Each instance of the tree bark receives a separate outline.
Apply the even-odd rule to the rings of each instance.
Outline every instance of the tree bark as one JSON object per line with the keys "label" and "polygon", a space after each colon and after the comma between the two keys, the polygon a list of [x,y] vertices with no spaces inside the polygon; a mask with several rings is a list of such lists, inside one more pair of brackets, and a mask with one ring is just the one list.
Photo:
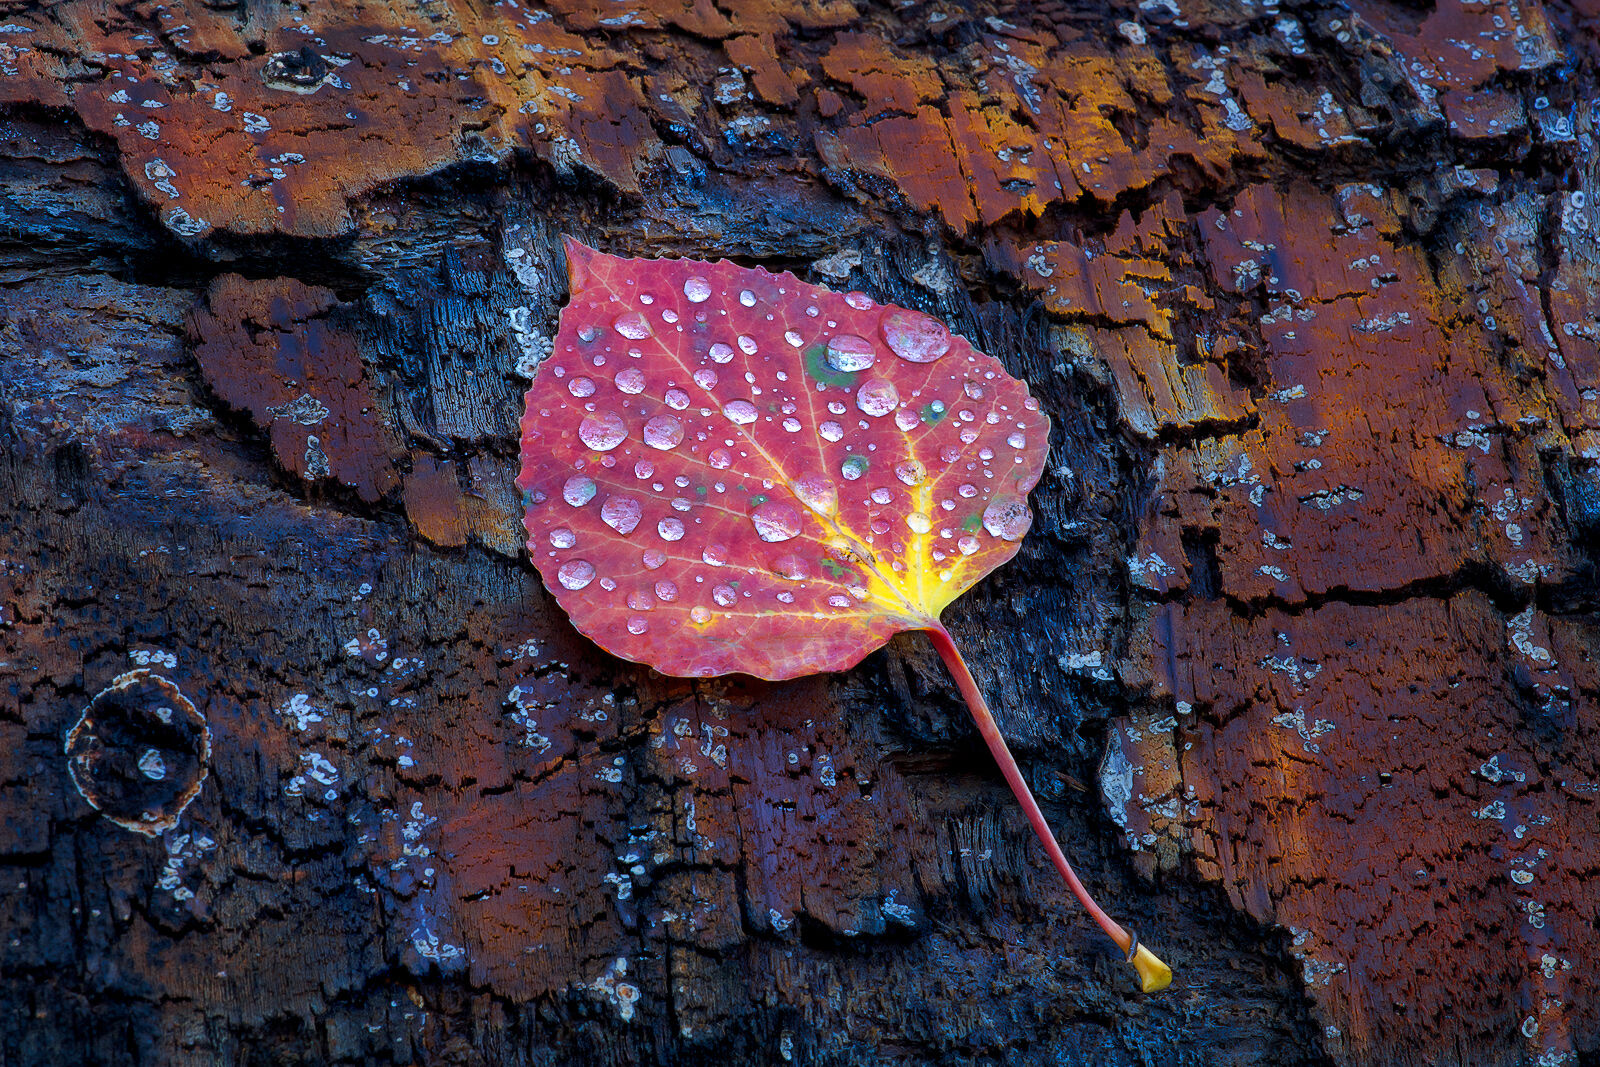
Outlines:
{"label": "tree bark", "polygon": [[[1401,3],[854,4],[849,0],[643,0],[639,7],[454,0],[10,3],[0,18],[0,1063],[1581,1064],[1600,1050],[1596,805],[1600,800],[1600,306],[1597,287],[1596,8],[1592,0]],[[1021,554],[944,616],[1069,856],[1096,896],[1175,968],[1174,987],[1149,998],[1060,885],[925,638],[904,636],[848,673],[787,683],[673,679],[605,655],[570,628],[527,560],[515,482],[521,397],[565,300],[562,233],[620,255],[734,258],[935,313],[1026,380],[1055,423],[1052,455]]]}

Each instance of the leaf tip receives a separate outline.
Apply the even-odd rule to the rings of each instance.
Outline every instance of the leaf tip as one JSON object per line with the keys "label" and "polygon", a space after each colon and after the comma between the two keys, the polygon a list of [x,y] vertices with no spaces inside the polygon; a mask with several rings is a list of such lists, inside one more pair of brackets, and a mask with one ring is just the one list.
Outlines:
{"label": "leaf tip", "polygon": [[563,246],[568,265],[570,290],[574,292],[586,287],[591,262],[598,252],[569,235],[563,235]]}
{"label": "leaf tip", "polygon": [[1140,976],[1142,993],[1155,993],[1167,988],[1172,980],[1172,972],[1169,966],[1147,948],[1141,945],[1137,949],[1130,963]]}

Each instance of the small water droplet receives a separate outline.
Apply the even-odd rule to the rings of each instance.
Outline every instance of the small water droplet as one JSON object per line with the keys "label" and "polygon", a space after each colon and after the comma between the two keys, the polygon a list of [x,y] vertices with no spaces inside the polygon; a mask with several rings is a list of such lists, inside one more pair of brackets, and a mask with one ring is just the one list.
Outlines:
{"label": "small water droplet", "polygon": [[558,570],[558,579],[560,584],[568,590],[580,590],[586,587],[595,578],[596,572],[594,566],[586,560],[578,559],[568,561],[562,564]]}
{"label": "small water droplet", "polygon": [[917,427],[921,421],[920,416],[909,407],[903,407],[895,413],[895,425],[903,432],[908,432]]}
{"label": "small water droplet", "polygon": [[719,364],[726,364],[734,358],[735,352],[731,346],[721,342],[711,344],[708,354],[713,361]]}
{"label": "small water droplet", "polygon": [[692,376],[696,385],[708,391],[714,389],[719,380],[716,372],[709,368],[696,369]]}
{"label": "small water droplet", "polygon": [[852,455],[845,458],[841,464],[841,473],[846,480],[856,480],[862,477],[868,470],[870,463],[864,456]]}
{"label": "small water droplet", "polygon": [[647,384],[645,376],[639,369],[630,367],[618,371],[615,376],[614,382],[618,390],[624,393],[632,395],[642,392]]}
{"label": "small water droplet", "polygon": [[681,389],[671,387],[663,397],[667,406],[675,410],[683,410],[688,407],[690,400],[689,395]]}
{"label": "small water droplet", "polygon": [[1013,448],[1020,449],[1024,448],[1026,444],[1026,437],[1021,431],[1015,431],[1010,434],[1007,439],[1007,444]]}
{"label": "small water droplet", "polygon": [[876,503],[880,505],[888,505],[892,500],[892,493],[887,487],[878,487],[871,491],[870,498]]}
{"label": "small water droplet", "polygon": [[620,415],[612,412],[598,412],[584,417],[578,429],[578,438],[588,447],[596,451],[609,451],[619,446],[627,437],[626,424]]}
{"label": "small water droplet", "polygon": [[689,611],[690,619],[694,622],[700,624],[706,623],[711,617],[710,611],[702,605],[696,605]]}
{"label": "small water droplet", "polygon": [[565,483],[563,489],[563,498],[569,505],[580,507],[589,502],[597,494],[597,487],[593,480],[585,476],[579,475],[569,478]]}
{"label": "small water droplet", "polygon": [[906,516],[906,523],[916,534],[927,534],[931,529],[932,523],[929,516],[921,512],[912,512]]}
{"label": "small water droplet", "polygon": [[791,330],[785,332],[784,336],[786,343],[795,348],[800,348],[803,344],[803,338],[798,332]]}
{"label": "small water droplet", "polygon": [[853,372],[866,369],[874,363],[876,354],[875,348],[871,342],[859,336],[851,334],[838,334],[829,340],[825,354],[825,362],[835,370],[843,372]]}
{"label": "small water droplet", "polygon": [[721,470],[730,467],[732,463],[732,455],[726,448],[715,448],[708,454],[707,461],[713,468]]}
{"label": "small water droplet", "polygon": [[856,405],[863,413],[876,417],[884,415],[893,410],[900,400],[894,382],[884,378],[874,378],[863,384],[856,394]]}
{"label": "small water droplet", "polygon": [[966,396],[970,399],[975,400],[979,400],[983,398],[985,394],[983,389],[980,384],[975,381],[969,379],[963,382],[963,389]]}
{"label": "small water droplet", "polygon": [[990,502],[983,515],[983,527],[993,536],[1009,541],[1020,541],[1030,527],[1032,519],[1031,512],[1025,500],[1018,496],[999,496]]}
{"label": "small water droplet", "polygon": [[787,432],[797,432],[802,429],[802,424],[799,419],[792,417],[786,417],[782,423],[782,428]]}
{"label": "small water droplet", "polygon": [[643,439],[646,444],[655,449],[664,451],[672,449],[680,443],[684,436],[684,429],[681,422],[673,415],[663,414],[654,417],[647,421],[643,429]]}
{"label": "small water droplet", "polygon": [[790,581],[803,581],[810,577],[810,568],[803,559],[796,555],[791,554],[779,558],[773,565],[773,570],[778,576]]}
{"label": "small water droplet", "polygon": [[716,566],[724,566],[728,556],[728,549],[726,545],[715,542],[706,546],[702,553],[702,560],[709,565]]}
{"label": "small water droplet", "polygon": [[758,349],[757,342],[751,337],[747,335],[739,335],[737,339],[737,343],[741,351],[748,355],[753,355],[757,353]]}
{"label": "small water droplet", "polygon": [[915,459],[910,459],[899,464],[894,468],[896,476],[901,482],[909,486],[914,486],[923,482],[927,475],[927,470],[924,464]]}
{"label": "small water droplet", "polygon": [[756,299],[755,295],[749,288],[741,291],[739,298],[740,303],[746,307],[750,307],[754,306]]}
{"label": "small water droplet", "polygon": [[601,517],[605,523],[624,536],[629,535],[638,525],[642,512],[642,506],[638,499],[626,496],[611,496],[602,504]]}
{"label": "small water droplet", "polygon": [[649,594],[642,589],[629,592],[626,602],[628,607],[636,611],[645,611],[653,609],[654,603]]}
{"label": "small water droplet", "polygon": [[734,423],[740,425],[747,425],[757,420],[759,412],[751,402],[741,399],[729,402],[723,409],[723,413]]}
{"label": "small water droplet", "polygon": [[663,602],[673,602],[678,598],[679,592],[676,583],[670,580],[662,580],[655,583],[654,589],[656,597]]}
{"label": "small water droplet", "polygon": [[663,552],[657,549],[652,548],[644,551],[642,555],[642,562],[647,569],[654,570],[664,566],[668,561],[668,556]]}
{"label": "small water droplet", "polygon": [[828,603],[831,607],[838,608],[848,608],[852,606],[851,600],[847,597],[835,594],[829,597]]}
{"label": "small water droplet", "polygon": [[943,323],[923,313],[907,309],[899,309],[884,316],[881,328],[885,341],[893,352],[901,358],[913,363],[930,363],[942,357],[950,348],[951,338],[948,330]]}
{"label": "small water droplet", "polygon": [[578,334],[580,340],[586,343],[592,343],[596,338],[600,336],[600,328],[591,324],[583,326],[579,329]]}
{"label": "small water droplet", "polygon": [[568,382],[569,393],[575,397],[584,398],[593,395],[595,391],[595,383],[589,378],[579,376]]}
{"label": "small water droplet", "polygon": [[711,594],[715,603],[722,607],[731,607],[737,602],[737,593],[732,587],[726,584],[720,584],[713,587]]}
{"label": "small water droplet", "polygon": [[876,306],[875,300],[865,294],[858,291],[850,291],[843,296],[849,306],[857,310],[870,310]]}
{"label": "small water droplet", "polygon": [[797,509],[779,500],[768,500],[755,507],[750,514],[751,521],[759,537],[768,543],[786,541],[799,534],[801,527],[801,516]]}
{"label": "small water droplet", "polygon": [[976,537],[969,534],[961,537],[957,542],[960,552],[965,556],[969,556],[977,552],[980,547],[980,543]]}
{"label": "small water droplet", "polygon": [[708,299],[713,291],[709,280],[701,276],[696,275],[684,280],[683,291],[688,300],[693,303],[699,303]]}
{"label": "small water droplet", "polygon": [[620,335],[631,340],[639,340],[651,336],[652,332],[647,319],[640,312],[626,312],[616,318],[613,322],[613,327]]}
{"label": "small water droplet", "polygon": [[802,504],[811,510],[823,515],[830,515],[837,511],[838,503],[838,494],[834,483],[821,473],[810,473],[789,482],[789,487]]}
{"label": "small water droplet", "polygon": [[681,520],[673,517],[666,517],[659,521],[657,527],[659,536],[665,541],[674,542],[679,540],[684,536],[685,528]]}
{"label": "small water droplet", "polygon": [[639,460],[634,467],[634,471],[635,477],[641,480],[649,479],[654,473],[654,465],[647,460]]}
{"label": "small water droplet", "polygon": [[960,459],[961,453],[959,449],[952,445],[945,445],[940,452],[940,457],[943,462],[947,464],[951,464],[955,463]]}
{"label": "small water droplet", "polygon": [[634,635],[641,635],[645,633],[648,627],[648,620],[642,615],[634,615],[629,618],[627,624],[627,628],[630,633]]}
{"label": "small water droplet", "polygon": [[978,492],[977,488],[973,485],[969,483],[964,483],[958,487],[957,493],[965,498],[970,498],[976,496]]}
{"label": "small water droplet", "polygon": [[558,527],[551,530],[548,535],[550,546],[560,549],[572,548],[575,543],[575,534],[569,527]]}
{"label": "small water droplet", "polygon": [[819,433],[822,438],[828,441],[833,442],[839,441],[843,435],[843,428],[838,422],[830,420],[822,423],[819,428]]}

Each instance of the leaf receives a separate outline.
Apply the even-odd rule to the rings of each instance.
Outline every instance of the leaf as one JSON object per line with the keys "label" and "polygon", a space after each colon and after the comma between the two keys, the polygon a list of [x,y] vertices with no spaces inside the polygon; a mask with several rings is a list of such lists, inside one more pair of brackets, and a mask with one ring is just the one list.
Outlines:
{"label": "leaf", "polygon": [[1039,479],[1047,453],[1049,422],[1020,381],[930,316],[726,262],[624,260],[568,243],[573,290],[549,359],[541,366],[526,400],[520,484],[529,502],[526,519],[534,562],[578,629],[615,654],[681,677],[741,672],[773,680],[848,668],[902,630],[927,628],[959,594],[1014,555],[1032,519],[1025,496]]}
{"label": "leaf", "polygon": [[525,494],[530,553],[546,584],[579,630],[613,653],[680,677],[743,672],[774,680],[851,667],[901,630],[927,629],[959,684],[985,740],[1058,869],[1086,908],[1140,969],[1147,990],[1165,985],[1165,966],[1094,905],[1059,849],[939,615],[957,596],[1014,555],[1032,520],[1026,499],[1047,459],[1050,423],[1022,383],[935,318],[729,262],[631,260],[602,254],[568,239],[571,292],[550,357],[539,368],[526,398],[518,484]]}

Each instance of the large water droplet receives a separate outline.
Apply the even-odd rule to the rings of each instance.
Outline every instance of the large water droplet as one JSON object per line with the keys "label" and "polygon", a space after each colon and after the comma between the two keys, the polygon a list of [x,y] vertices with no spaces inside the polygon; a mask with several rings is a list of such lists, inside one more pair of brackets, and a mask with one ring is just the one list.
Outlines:
{"label": "large water droplet", "polygon": [[751,337],[747,335],[739,335],[737,339],[737,343],[741,351],[748,355],[753,355],[757,353],[758,349],[757,342]]}
{"label": "large water droplet", "polygon": [[709,565],[716,566],[722,566],[726,564],[728,556],[728,549],[726,545],[714,542],[704,548],[702,554],[702,560]]}
{"label": "large water droplet", "polygon": [[870,494],[872,501],[880,505],[888,505],[893,499],[892,492],[886,487],[877,487],[872,490]]}
{"label": "large water droplet", "polygon": [[636,611],[647,611],[653,608],[654,602],[646,591],[639,589],[629,593],[626,600],[628,607]]}
{"label": "large water droplet", "polygon": [[789,487],[802,504],[811,510],[823,515],[830,515],[837,511],[838,503],[838,494],[834,483],[821,473],[810,473],[789,482]]}
{"label": "large water droplet", "polygon": [[965,556],[969,556],[977,552],[980,547],[980,543],[977,538],[969,534],[962,536],[957,542],[960,552]]}
{"label": "large water droplet", "polygon": [[756,299],[755,295],[749,288],[741,291],[739,298],[740,303],[744,306],[749,307],[754,306]]}
{"label": "large water droplet", "polygon": [[1011,448],[1021,449],[1025,447],[1026,443],[1026,437],[1021,431],[1014,431],[1007,437],[1007,443]]}
{"label": "large water droplet", "polygon": [[870,310],[876,306],[875,300],[865,294],[858,291],[850,291],[843,296],[849,306],[857,310]]}
{"label": "large water droplet", "polygon": [[590,378],[579,376],[568,382],[569,393],[575,397],[585,398],[595,394],[595,384]]}
{"label": "large water droplet", "polygon": [[1008,541],[1020,541],[1031,525],[1032,515],[1025,499],[1018,496],[999,496],[990,502],[983,515],[983,525],[990,534]]}
{"label": "large water droplet", "polygon": [[670,580],[662,580],[655,583],[654,589],[656,597],[663,602],[673,602],[678,598],[679,592],[676,583]]}
{"label": "large water droplet", "polygon": [[950,348],[951,338],[946,325],[931,317],[915,310],[899,309],[884,316],[881,328],[885,341],[893,352],[901,358],[914,363],[930,363],[942,357]]}
{"label": "large water droplet", "polygon": [[648,620],[642,615],[634,615],[629,618],[627,622],[627,628],[630,633],[634,635],[642,635],[648,630]]}
{"label": "large water droplet", "polygon": [[734,423],[740,425],[747,425],[754,422],[759,416],[758,411],[751,402],[742,399],[729,402],[723,409],[723,413]]}
{"label": "large water droplet", "polygon": [[583,506],[591,500],[597,494],[597,487],[593,480],[586,476],[579,475],[569,478],[565,483],[563,489],[563,499],[570,505],[577,507]]}
{"label": "large water droplet", "polygon": [[841,474],[847,480],[856,480],[862,477],[868,470],[870,463],[865,457],[858,455],[852,455],[845,458],[841,464]]}
{"label": "large water droplet", "polygon": [[829,597],[828,604],[832,607],[840,609],[852,607],[852,601],[846,596],[836,594]]}
{"label": "large water droplet", "polygon": [[709,610],[702,605],[696,605],[689,611],[690,619],[697,624],[704,624],[711,618],[711,614]]}
{"label": "large water droplet", "polygon": [[585,416],[580,423],[578,434],[580,440],[588,447],[596,451],[609,451],[619,446],[627,437],[627,425],[621,416],[612,412],[598,412]]}
{"label": "large water droplet", "polygon": [[575,534],[569,527],[558,527],[551,530],[548,535],[550,546],[560,549],[572,548],[575,543]]}
{"label": "large water droplet", "polygon": [[957,488],[958,494],[964,498],[970,498],[976,496],[978,492],[977,488],[973,485],[969,483],[964,483]]}
{"label": "large water droplet", "polygon": [[712,360],[719,364],[725,364],[731,361],[735,355],[734,348],[724,343],[718,342],[710,345],[709,355]]}
{"label": "large water droplet", "polygon": [[895,425],[903,432],[908,432],[916,428],[921,422],[921,416],[909,407],[903,407],[895,413]]}
{"label": "large water droplet", "polygon": [[985,394],[984,390],[979,383],[970,379],[963,381],[963,389],[965,394],[969,399],[976,400],[981,400]]}
{"label": "large water droplet", "polygon": [[595,577],[596,571],[593,565],[585,560],[577,559],[564,562],[558,570],[558,579],[560,584],[568,590],[579,590],[585,588]]}
{"label": "large water droplet", "polygon": [[720,607],[731,607],[737,602],[737,593],[730,585],[720,584],[712,588],[712,598]]}
{"label": "large water droplet", "polygon": [[912,512],[906,516],[906,523],[916,534],[926,534],[930,532],[932,524],[930,517],[923,512]]}
{"label": "large water droplet", "polygon": [[802,429],[803,425],[800,420],[791,416],[784,419],[782,423],[782,428],[787,432],[797,432]]}
{"label": "large water droplet", "polygon": [[684,280],[683,291],[688,300],[693,303],[701,303],[710,297],[712,290],[711,284],[706,278],[696,275]]}
{"label": "large water droplet", "polygon": [[643,551],[642,558],[643,565],[648,569],[653,570],[661,568],[668,562],[668,556],[663,552],[657,549],[652,548]]}
{"label": "large water droplet", "polygon": [[802,347],[803,343],[802,335],[795,331],[790,330],[785,332],[784,336],[785,340],[791,347],[798,348]]}
{"label": "large water droplet", "polygon": [[650,336],[652,332],[647,319],[640,312],[626,312],[616,318],[613,322],[613,327],[620,335],[631,340],[640,340]]}
{"label": "large water droplet", "polygon": [[634,395],[643,391],[647,384],[645,376],[638,368],[629,367],[618,371],[614,378],[614,382],[618,390],[627,394]]}
{"label": "large water droplet", "polygon": [[898,403],[899,399],[897,390],[893,382],[885,378],[874,378],[863,384],[856,394],[856,403],[859,410],[871,416],[877,417],[890,413]]}
{"label": "large water droplet", "polygon": [[803,581],[810,577],[810,569],[806,562],[798,556],[793,554],[781,557],[774,562],[773,569],[778,576],[790,581]]}
{"label": "large water droplet", "polygon": [[723,470],[731,466],[733,457],[729,450],[719,447],[711,451],[706,459],[709,465],[716,469]]}
{"label": "large water droplet", "polygon": [[924,481],[927,475],[927,470],[924,464],[915,459],[910,459],[896,465],[894,469],[897,478],[903,483],[909,486],[915,486]]}
{"label": "large water droplet", "polygon": [[765,542],[782,542],[795,537],[801,530],[801,516],[798,510],[780,500],[769,500],[755,507],[750,514],[751,521],[759,537]]}
{"label": "large water droplet", "polygon": [[683,410],[690,405],[690,397],[686,392],[677,388],[671,388],[664,394],[664,399],[667,406],[675,410]]}
{"label": "large water droplet", "polygon": [[651,447],[663,451],[672,449],[680,443],[684,436],[684,429],[681,422],[673,415],[663,414],[652,418],[645,423],[642,436],[645,443]]}
{"label": "large water droplet", "polygon": [[642,513],[642,506],[638,499],[626,496],[611,496],[602,504],[601,517],[605,523],[624,536],[629,535],[638,526]]}
{"label": "large water droplet", "polygon": [[715,388],[719,380],[716,372],[708,367],[695,370],[692,376],[697,386],[708,391]]}
{"label": "large water droplet", "polygon": [[679,540],[684,536],[685,527],[682,521],[673,517],[665,517],[658,522],[658,534],[665,541],[674,542]]}
{"label": "large water droplet", "polygon": [[872,365],[875,360],[875,348],[870,341],[853,334],[839,334],[830,339],[826,348],[825,361],[833,369],[844,372],[853,372],[863,370]]}
{"label": "large water droplet", "polygon": [[843,435],[843,429],[837,421],[828,420],[823,422],[819,427],[819,435],[824,439],[831,442],[839,441]]}
{"label": "large water droplet", "polygon": [[652,463],[647,460],[641,459],[634,465],[634,474],[637,479],[646,480],[650,478],[654,475],[655,469]]}

